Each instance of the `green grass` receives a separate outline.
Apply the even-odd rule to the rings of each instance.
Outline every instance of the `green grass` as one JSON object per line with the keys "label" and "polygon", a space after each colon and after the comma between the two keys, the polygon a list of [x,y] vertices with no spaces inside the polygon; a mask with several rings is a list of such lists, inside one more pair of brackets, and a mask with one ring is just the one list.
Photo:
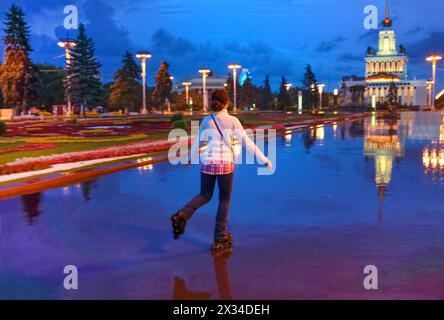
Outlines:
{"label": "green grass", "polygon": [[23,144],[24,143],[18,142],[15,142],[11,143],[0,143],[0,150],[3,150],[16,147]]}
{"label": "green grass", "polygon": [[[127,141],[105,142],[83,143],[71,143],[59,144],[59,147],[57,149],[53,149],[30,151],[17,152],[6,154],[0,155],[0,164],[4,164],[15,160],[15,159],[27,157],[27,158],[44,156],[48,155],[57,154],[61,154],[71,152],[93,150],[103,147],[112,146],[125,145],[131,143],[144,141],[148,141],[167,138],[168,133],[161,133],[149,135],[147,139],[139,139]],[[19,144],[7,144],[8,147],[12,147]],[[100,142],[100,137],[96,139]],[[4,147],[1,143],[0,146]]]}

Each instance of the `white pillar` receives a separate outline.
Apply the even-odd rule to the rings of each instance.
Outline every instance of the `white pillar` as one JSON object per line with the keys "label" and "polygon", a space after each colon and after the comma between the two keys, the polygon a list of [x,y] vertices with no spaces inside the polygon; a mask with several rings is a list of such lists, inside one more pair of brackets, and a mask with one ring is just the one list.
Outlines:
{"label": "white pillar", "polygon": [[415,87],[413,87],[413,105],[417,105],[417,98],[416,94],[417,88]]}

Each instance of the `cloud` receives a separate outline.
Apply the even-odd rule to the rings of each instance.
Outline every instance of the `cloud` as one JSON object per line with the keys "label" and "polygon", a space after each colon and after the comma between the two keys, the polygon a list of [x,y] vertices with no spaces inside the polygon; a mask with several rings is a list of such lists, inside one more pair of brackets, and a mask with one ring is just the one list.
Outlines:
{"label": "cloud", "polygon": [[444,53],[444,31],[434,31],[429,33],[426,37],[415,42],[411,43],[406,46],[409,57],[412,62],[416,63],[424,61],[425,57],[429,54],[434,52],[439,53]]}
{"label": "cloud", "polygon": [[176,37],[162,28],[158,29],[153,35],[151,39],[154,51],[159,54],[183,55],[187,55],[196,51],[195,45],[189,41],[185,39]]}
{"label": "cloud", "polygon": [[423,30],[424,32],[424,27],[420,26],[417,26],[417,27],[408,31],[404,33],[405,36],[409,36],[417,34],[422,32]]}
{"label": "cloud", "polygon": [[358,62],[356,61],[362,62],[363,60],[363,56],[365,55],[360,55],[348,53],[345,53],[341,55],[336,59],[341,62]]}
{"label": "cloud", "polygon": [[357,40],[361,42],[371,43],[375,43],[376,42],[378,38],[379,30],[375,30],[371,29],[373,30],[369,30],[362,34],[358,36]]}
{"label": "cloud", "polygon": [[[86,1],[81,8],[84,14],[84,18],[81,22],[85,23],[87,36],[92,38],[94,42],[96,51],[96,55],[102,66],[102,74],[105,81],[110,80],[115,71],[120,67],[121,62],[121,58],[126,51],[135,52],[135,47],[129,37],[129,32],[118,24],[115,19],[115,12],[114,7],[102,0],[97,0],[93,1]],[[55,33],[58,38],[65,37],[67,32],[62,25],[56,28]],[[70,37],[76,37],[76,32],[70,31]]]}
{"label": "cloud", "polygon": [[261,82],[266,73],[277,79],[283,74],[287,76],[294,76],[295,66],[293,61],[283,53],[271,47],[264,43],[256,41],[252,42],[239,42],[233,41],[217,44],[210,42],[193,42],[185,38],[177,37],[166,30],[162,28],[155,32],[151,38],[151,45],[153,56],[152,63],[157,67],[161,60],[168,60],[171,64],[171,72],[178,77],[183,77],[197,75],[197,71],[199,67],[206,66],[212,69],[216,74],[223,75],[228,73],[227,65],[232,62],[241,62],[243,66],[249,68],[255,82]]}
{"label": "cloud", "polygon": [[315,50],[319,52],[327,52],[331,51],[336,48],[342,43],[348,39],[345,38],[340,36],[331,40],[326,41],[322,41],[319,45]]}

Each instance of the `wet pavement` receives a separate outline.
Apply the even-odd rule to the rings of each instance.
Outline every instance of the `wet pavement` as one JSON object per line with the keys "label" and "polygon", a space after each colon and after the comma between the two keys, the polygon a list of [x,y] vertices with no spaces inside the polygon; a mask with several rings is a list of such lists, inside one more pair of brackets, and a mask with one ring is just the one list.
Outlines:
{"label": "wet pavement", "polygon": [[[199,168],[175,166],[165,163],[117,173],[90,182],[22,197],[0,201],[0,299],[312,299],[444,299],[444,122],[440,113],[405,113],[397,122],[373,118],[318,127],[303,133],[290,134],[278,139],[276,174],[269,176],[258,176],[255,166],[239,166],[236,171],[232,206],[230,214],[230,227],[234,235],[233,254],[212,258],[210,251],[218,196],[193,216],[181,241],[173,241],[169,217],[199,190]],[[79,290],[69,291],[63,287],[65,265],[75,265],[79,272]],[[363,269],[367,264],[378,267],[379,290],[365,291]]]}

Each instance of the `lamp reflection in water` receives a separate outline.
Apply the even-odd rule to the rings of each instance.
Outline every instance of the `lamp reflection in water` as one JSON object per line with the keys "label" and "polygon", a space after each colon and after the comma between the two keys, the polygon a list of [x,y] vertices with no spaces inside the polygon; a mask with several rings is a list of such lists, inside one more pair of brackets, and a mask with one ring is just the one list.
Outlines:
{"label": "lamp reflection in water", "polygon": [[284,140],[285,138],[285,146],[289,147],[291,146],[292,138],[292,132],[291,130],[287,130],[285,133]]}
{"label": "lamp reflection in water", "polygon": [[424,174],[427,176],[432,177],[434,183],[444,183],[444,145],[438,144],[434,144],[434,145],[426,147],[423,150],[422,157],[422,161],[424,169]]}
{"label": "lamp reflection in water", "polygon": [[378,217],[378,221],[382,222],[384,218],[383,209],[383,201],[392,177],[393,163],[394,160],[403,157],[404,151],[402,140],[399,136],[398,124],[391,121],[387,122],[383,120],[370,119],[370,123],[368,123],[364,144],[364,153],[366,157],[373,157],[375,160],[375,182],[378,189],[379,204]]}
{"label": "lamp reflection in water", "polygon": [[316,136],[316,140],[320,141],[319,142],[319,146],[323,146],[324,145],[325,133],[325,129],[324,125],[319,125],[318,127],[317,125],[315,132]]}
{"label": "lamp reflection in water", "polygon": [[62,189],[63,195],[68,196],[71,194],[71,191],[69,186],[64,187]]}
{"label": "lamp reflection in water", "polygon": [[[146,165],[140,166],[139,165],[138,170],[142,172],[143,171],[149,171],[153,170],[153,166],[152,164],[148,164]],[[138,159],[136,163],[143,164],[152,160],[151,156],[146,158]]]}

